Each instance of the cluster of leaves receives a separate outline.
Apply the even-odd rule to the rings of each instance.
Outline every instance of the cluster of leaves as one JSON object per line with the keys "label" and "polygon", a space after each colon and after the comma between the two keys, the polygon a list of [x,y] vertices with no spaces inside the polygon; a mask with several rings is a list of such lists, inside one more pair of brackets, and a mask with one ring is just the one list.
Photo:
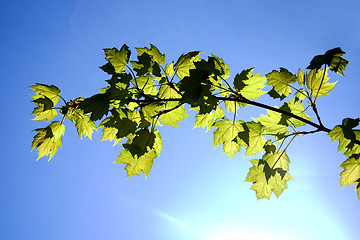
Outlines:
{"label": "cluster of leaves", "polygon": [[[275,70],[264,76],[254,73],[254,68],[243,70],[230,81],[229,65],[224,60],[214,55],[209,56],[206,60],[200,58],[200,51],[194,51],[181,55],[176,62],[166,63],[165,56],[153,44],[149,47],[137,48],[137,59],[130,62],[131,51],[125,44],[119,49],[104,49],[107,63],[100,68],[109,75],[108,86],[100,89],[100,93],[87,98],[78,98],[74,100],[66,101],[60,96],[60,91],[57,87],[39,84],[30,87],[34,92],[33,101],[37,106],[32,113],[38,121],[54,119],[58,108],[62,118],[61,122],[55,120],[47,127],[34,130],[39,133],[33,138],[32,149],[37,148],[39,158],[50,155],[50,160],[62,144],[61,136],[65,133],[64,120],[69,119],[76,126],[79,136],[91,138],[93,131],[102,128],[102,141],[107,140],[123,145],[119,157],[114,161],[125,165],[128,177],[144,173],[147,177],[155,159],[163,149],[159,128],[164,125],[177,127],[179,122],[188,116],[184,105],[188,104],[196,113],[194,127],[213,129],[214,147],[222,145],[223,152],[231,158],[244,147],[246,156],[263,157],[250,160],[252,165],[245,180],[253,184],[251,188],[256,191],[257,199],[269,198],[273,192],[277,197],[287,188],[287,181],[292,180],[289,170],[290,160],[285,151],[296,136],[323,131],[328,133],[332,139],[339,141],[339,151],[345,151],[345,155],[349,157],[341,166],[345,169],[341,174],[341,185],[354,184],[359,191],[360,183],[360,132],[354,129],[359,123],[359,119],[345,119],[343,123],[331,130],[323,126],[316,105],[317,98],[327,95],[334,87],[337,82],[329,82],[328,69],[342,75],[348,62],[341,56],[345,53],[339,48],[332,49],[321,55],[314,57],[306,71],[300,70],[295,75],[286,69]],[[249,106],[255,106],[267,109],[267,114],[246,122],[240,119],[238,112]],[[267,93],[271,97],[280,101],[281,107],[266,105],[255,100]],[[307,125],[314,128],[310,131],[299,131],[298,129]],[[318,122],[313,122],[308,114],[311,109]],[[64,101],[64,105],[56,108],[60,97]],[[271,89],[265,90],[268,85]]]}

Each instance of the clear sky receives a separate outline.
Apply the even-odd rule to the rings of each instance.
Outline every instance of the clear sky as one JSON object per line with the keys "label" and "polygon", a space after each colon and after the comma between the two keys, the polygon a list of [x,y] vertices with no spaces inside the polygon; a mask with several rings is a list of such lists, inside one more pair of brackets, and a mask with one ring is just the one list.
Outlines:
{"label": "clear sky", "polygon": [[306,136],[297,139],[290,147],[288,154],[291,160],[290,170],[294,180],[278,199],[256,201],[255,191],[249,190],[251,184],[244,182],[250,164],[243,154],[236,154],[230,162],[220,147],[213,149],[213,136],[202,129],[192,129],[194,118],[188,118],[177,128],[164,127],[160,129],[164,144],[162,154],[157,158],[147,179],[142,175],[127,179],[122,165],[113,163],[120,149],[107,142],[99,142],[100,134],[95,134],[92,141],[78,138],[76,131],[68,122],[62,148],[49,163],[46,158],[36,161],[36,151],[31,153],[32,130],[45,125],[30,120],[33,107],[28,87],[37,82],[58,85],[65,99],[90,96],[106,85],[107,76],[98,67],[105,64],[102,48],[120,47],[125,43],[132,48],[156,45],[166,56],[168,62],[175,60],[183,53],[194,50],[203,51],[202,58],[213,53],[229,63],[232,77],[243,70],[255,66],[255,73],[265,74],[279,67],[285,67],[294,72],[307,66],[312,57],[338,46],[348,53],[344,57],[350,61],[344,77],[333,75],[333,81],[338,80],[337,86],[330,94],[317,102],[325,126],[332,128],[346,117],[359,117],[360,33],[359,9],[360,2],[355,0],[333,1],[288,1],[195,1],[84,0],[80,1],[14,0],[2,2],[0,10],[1,37],[0,42],[0,70],[2,85],[0,122],[2,127],[0,173],[0,239],[52,240],[79,239],[179,240],[298,239],[337,239],[354,240],[359,239],[360,202],[353,187],[339,187],[339,166],[345,158],[326,134]]}

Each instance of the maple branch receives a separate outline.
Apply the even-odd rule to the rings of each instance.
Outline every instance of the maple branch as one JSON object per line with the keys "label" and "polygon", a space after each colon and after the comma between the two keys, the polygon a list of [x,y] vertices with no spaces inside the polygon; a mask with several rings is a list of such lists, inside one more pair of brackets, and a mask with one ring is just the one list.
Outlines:
{"label": "maple branch", "polygon": [[[328,133],[332,130],[324,126],[321,122],[318,124],[289,112],[285,111],[281,109],[270,106],[262,103],[249,100],[245,98],[223,97],[215,97],[220,101],[230,101],[239,102],[255,106],[266,109],[283,114],[301,121],[311,126],[316,128],[316,130],[307,132],[299,132],[296,134],[308,134],[322,131]],[[181,98],[173,98],[169,99],[126,99],[131,102],[142,103],[148,103],[150,104],[154,102],[180,101],[183,99]],[[360,141],[358,140],[354,140],[354,143],[360,145]]]}

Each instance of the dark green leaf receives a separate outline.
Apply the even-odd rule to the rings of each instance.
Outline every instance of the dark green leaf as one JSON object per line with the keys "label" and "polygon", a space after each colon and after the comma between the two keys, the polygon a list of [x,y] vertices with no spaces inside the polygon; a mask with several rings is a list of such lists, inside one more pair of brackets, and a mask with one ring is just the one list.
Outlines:
{"label": "dark green leaf", "polygon": [[80,102],[79,108],[83,110],[85,114],[90,113],[91,113],[90,119],[93,121],[100,120],[103,116],[108,114],[109,108],[109,103],[104,94],[97,94],[87,99],[85,99],[81,104]]}

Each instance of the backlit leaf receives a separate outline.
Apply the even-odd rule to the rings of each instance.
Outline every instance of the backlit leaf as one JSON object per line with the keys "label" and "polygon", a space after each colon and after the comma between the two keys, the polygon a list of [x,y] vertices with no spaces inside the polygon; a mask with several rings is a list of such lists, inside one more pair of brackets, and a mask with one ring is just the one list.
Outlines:
{"label": "backlit leaf", "polygon": [[78,118],[75,125],[77,129],[77,131],[81,139],[82,139],[82,135],[89,138],[90,140],[92,139],[92,135],[94,128],[95,130],[97,129],[93,121],[91,121],[90,117],[86,115],[81,116],[83,117]]}
{"label": "backlit leaf", "polygon": [[181,55],[177,61],[174,66],[176,69],[176,73],[179,78],[182,79],[185,77],[190,75],[189,72],[190,70],[195,68],[194,62],[199,60],[199,54],[202,52],[198,51],[193,51],[195,52],[190,52],[184,55],[184,54]]}
{"label": "backlit leaf", "polygon": [[331,78],[327,77],[327,72],[328,68],[324,69],[316,70],[311,70],[306,79],[307,79],[306,83],[308,88],[311,92],[312,97],[321,97],[326,95],[333,89],[337,82],[331,83],[327,81]]}
{"label": "backlit leaf", "polygon": [[187,117],[188,117],[188,115],[183,105],[179,106],[181,107],[176,107],[180,105],[179,104],[178,102],[168,102],[166,105],[166,109],[173,109],[171,111],[161,115],[160,118],[161,123],[165,125],[176,127],[178,127],[178,123]]}
{"label": "backlit leaf", "polygon": [[355,183],[359,178],[360,180],[360,155],[358,154],[356,155],[354,155],[342,163],[340,167],[341,167],[345,170],[340,173],[341,178],[340,179],[340,186],[351,185]]}
{"label": "backlit leaf", "polygon": [[316,56],[311,60],[310,65],[306,68],[308,69],[315,70],[319,69],[325,64],[330,67],[331,70],[341,75],[345,75],[343,73],[343,71],[349,62],[341,57],[341,56],[345,54],[345,52],[341,50],[342,49],[338,47],[327,51],[325,54]]}
{"label": "backlit leaf", "polygon": [[265,87],[265,84],[267,80],[265,76],[260,76],[260,74],[253,75],[253,72],[254,68],[250,68],[252,69],[245,70],[240,74],[236,74],[234,81],[234,85],[238,90],[241,95],[247,99],[256,99],[265,93],[265,92],[261,90]]}
{"label": "backlit leaf", "polygon": [[41,128],[33,130],[33,131],[38,132],[38,134],[34,136],[34,139],[32,143],[32,147],[31,150],[35,149],[35,147],[38,151],[38,159],[42,157],[50,155],[49,160],[52,158],[57,151],[59,146],[60,146],[61,148],[62,144],[61,136],[64,135],[65,131],[65,126],[58,121],[53,121],[52,123],[45,128]]}
{"label": "backlit leaf", "polygon": [[282,96],[287,97],[291,92],[290,84],[294,84],[296,82],[297,78],[297,77],[290,72],[288,70],[284,68],[280,68],[280,72],[275,70],[265,76],[268,78],[268,84],[272,86],[273,86],[273,90],[281,97]]}
{"label": "backlit leaf", "polygon": [[244,129],[242,125],[243,121],[238,121],[234,123],[227,119],[223,119],[216,122],[213,126],[217,128],[214,132],[214,147],[224,144],[226,142],[232,141],[238,134],[239,132],[244,131]]}
{"label": "backlit leaf", "polygon": [[262,115],[258,118],[254,119],[256,122],[260,122],[265,128],[263,134],[267,134],[271,135],[276,136],[278,140],[289,134],[289,131],[287,126],[280,124],[280,119],[281,121],[282,116],[280,113],[273,111],[267,110],[267,115]]}
{"label": "backlit leaf", "polygon": [[[266,140],[262,135],[265,129],[265,128],[261,123],[253,122],[247,122],[246,125],[249,137],[248,146],[246,149],[246,156],[254,155],[258,153],[259,152],[263,152],[263,147],[266,142]],[[241,136],[241,132],[240,135],[238,136]]]}
{"label": "backlit leaf", "polygon": [[154,45],[150,44],[150,49],[146,48],[148,47],[140,48],[136,48],[137,51],[139,56],[143,54],[144,53],[146,53],[153,58],[151,59],[159,64],[164,64],[165,62],[165,54],[161,54],[160,52]]}
{"label": "backlit leaf", "polygon": [[105,55],[106,55],[105,59],[111,63],[111,64],[114,68],[116,73],[124,73],[131,53],[127,45],[124,44],[119,51],[117,48],[108,49],[104,49]]}
{"label": "backlit leaf", "polygon": [[155,150],[152,150],[147,152],[141,156],[140,157],[136,156],[134,156],[127,150],[121,150],[120,153],[119,157],[114,162],[126,164],[125,169],[127,173],[128,178],[134,175],[140,175],[142,171],[147,177],[149,173],[153,163],[153,159],[157,157]]}
{"label": "backlit leaf", "polygon": [[53,102],[53,106],[55,106],[58,102],[61,91],[56,86],[52,85],[48,86],[50,85],[36,83],[34,86],[30,86],[29,88],[30,88],[34,91],[34,95],[31,95],[31,97],[35,100],[37,100],[41,98],[45,98],[49,99]]}

